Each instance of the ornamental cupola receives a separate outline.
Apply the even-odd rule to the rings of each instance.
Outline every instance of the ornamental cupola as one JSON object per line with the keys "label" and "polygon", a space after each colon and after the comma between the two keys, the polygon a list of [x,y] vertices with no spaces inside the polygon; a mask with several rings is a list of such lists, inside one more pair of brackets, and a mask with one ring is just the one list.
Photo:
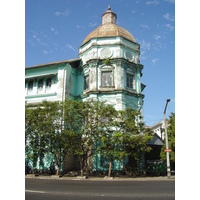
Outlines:
{"label": "ornamental cupola", "polygon": [[113,11],[112,13],[110,6],[108,6],[108,10],[102,15],[102,24],[111,23],[116,24],[116,20],[117,16]]}
{"label": "ornamental cupola", "polygon": [[108,10],[102,15],[102,24],[89,34],[84,40],[82,44],[83,45],[90,41],[91,39],[96,38],[111,37],[115,37],[120,36],[127,39],[128,40],[132,42],[136,42],[134,38],[131,33],[127,30],[121,27],[116,25],[116,23],[117,15],[113,12],[111,10],[110,6],[108,6]]}

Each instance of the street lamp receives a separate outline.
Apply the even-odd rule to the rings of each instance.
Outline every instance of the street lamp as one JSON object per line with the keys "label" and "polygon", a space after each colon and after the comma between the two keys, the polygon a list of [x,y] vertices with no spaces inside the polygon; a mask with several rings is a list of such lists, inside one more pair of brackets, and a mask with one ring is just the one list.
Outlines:
{"label": "street lamp", "polygon": [[167,164],[167,175],[169,179],[171,177],[170,164],[169,154],[168,141],[168,136],[166,122],[166,111],[168,102],[170,102],[170,99],[167,99],[164,111],[164,117],[165,131],[166,145],[166,150]]}

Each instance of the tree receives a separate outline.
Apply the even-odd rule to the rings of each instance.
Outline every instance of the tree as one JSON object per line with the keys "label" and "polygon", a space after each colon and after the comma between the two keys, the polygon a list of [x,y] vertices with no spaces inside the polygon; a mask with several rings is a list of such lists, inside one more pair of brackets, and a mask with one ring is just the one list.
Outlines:
{"label": "tree", "polygon": [[108,161],[109,159],[109,166],[108,177],[110,177],[111,173],[112,164],[114,160],[121,160],[125,153],[122,148],[123,136],[121,132],[119,132],[116,126],[117,125],[116,122],[118,114],[118,113],[114,108],[112,105],[107,105],[107,106],[104,111],[103,120],[105,124],[104,124],[102,133],[100,139],[101,143],[100,148],[101,156],[107,158]]}
{"label": "tree", "polygon": [[74,154],[79,156],[80,160],[81,176],[83,176],[84,172],[84,168],[88,168],[88,159],[93,155],[98,152],[99,149],[97,144],[98,144],[99,139],[105,127],[105,122],[107,121],[104,121],[107,109],[107,106],[103,103],[105,102],[100,102],[91,100],[85,102],[68,100],[66,103],[69,105],[65,107],[65,116],[66,128],[73,130],[74,135],[74,139],[73,141],[75,142],[72,146]]}
{"label": "tree", "polygon": [[46,148],[47,152],[51,152],[54,157],[57,168],[56,176],[60,173],[60,168],[64,161],[65,157],[67,153],[71,148],[73,132],[69,129],[65,129],[64,118],[64,114],[63,103],[59,102],[60,101],[52,102],[43,101],[40,108],[41,112],[40,112],[43,117],[42,126],[43,124],[41,131],[45,136],[46,140]]}
{"label": "tree", "polygon": [[126,150],[125,152],[122,145],[123,143],[123,134],[119,132],[108,132],[108,133],[103,135],[101,139],[102,143],[101,150],[101,156],[107,157],[109,160],[109,166],[108,177],[112,176],[111,175],[111,170],[113,161],[116,160],[120,161],[126,154]]}
{"label": "tree", "polygon": [[131,155],[136,159],[138,159],[138,151],[142,152],[149,151],[150,149],[147,144],[148,140],[151,139],[150,132],[144,129],[144,123],[141,123],[138,119],[142,117],[135,110],[127,109],[124,111],[116,111],[113,106],[105,103],[91,100],[85,102],[73,100],[67,100],[64,102],[50,102],[44,101],[37,105],[26,105],[25,139],[26,143],[26,154],[36,163],[39,157],[43,158],[45,153],[51,153],[54,157],[57,167],[57,175],[59,174],[60,168],[65,158],[66,154],[70,151],[75,155],[79,156],[80,160],[81,176],[84,174],[84,168],[87,168],[88,164],[88,160],[91,156],[101,152],[101,155],[109,159],[109,170],[108,177],[111,173],[112,162],[115,160],[121,160],[126,156]]}
{"label": "tree", "polygon": [[[170,150],[171,148],[170,156],[170,160],[173,162],[175,162],[175,113],[172,112],[170,116],[169,117],[168,125],[167,129],[168,137],[168,146]],[[166,153],[164,151],[166,148],[166,141],[162,149],[161,148],[161,152],[160,155],[162,160],[166,160]]]}
{"label": "tree", "polygon": [[[145,123],[142,120],[142,115],[135,110],[130,110],[132,109],[128,108],[124,111],[122,111],[123,115],[124,121],[122,119],[122,131],[124,131],[124,146],[126,150],[128,156],[138,162],[140,159],[142,154],[151,150],[151,148],[148,144],[148,140],[149,141],[153,139],[152,131],[148,128],[145,127]],[[137,167],[138,169],[138,166],[134,166]],[[133,171],[133,169],[130,170]]]}
{"label": "tree", "polygon": [[71,148],[73,132],[70,130],[64,128],[63,108],[63,104],[59,101],[51,102],[44,101],[37,105],[26,105],[25,113],[26,117],[25,127],[26,154],[29,158],[33,160],[33,166],[35,165],[39,156],[41,161],[45,153],[51,153],[54,157],[57,168],[57,176],[60,172],[60,168],[64,160],[67,153]]}
{"label": "tree", "polygon": [[107,156],[110,160],[108,176],[112,175],[111,174],[111,168],[113,160],[121,160],[126,156],[131,156],[138,160],[139,156],[138,152],[145,152],[150,151],[151,148],[148,145],[148,141],[152,139],[152,136],[150,130],[145,129],[144,123],[142,122],[141,121],[141,115],[136,111],[129,108],[125,110],[119,111],[118,110],[117,115],[112,113],[113,117],[115,117],[115,119],[113,119],[113,123],[109,124],[110,128],[111,131],[105,132],[105,134],[102,138],[102,150],[103,155]]}
{"label": "tree", "polygon": [[[64,104],[64,114],[65,130],[71,132],[72,139],[71,148],[74,155],[78,155],[80,158],[80,164],[81,172],[81,176],[83,176],[83,170],[85,158],[86,155],[89,150],[89,145],[91,141],[90,140],[89,135],[84,135],[83,137],[83,130],[82,132],[84,118],[86,121],[87,115],[88,117],[87,110],[89,108],[86,108],[85,103],[84,103],[80,101],[70,100],[66,100]],[[87,140],[88,138],[88,142]]]}
{"label": "tree", "polygon": [[33,165],[32,173],[34,174],[34,169],[36,164],[38,160],[38,158],[42,158],[44,156],[45,152],[45,145],[43,135],[41,135],[40,128],[39,123],[38,125],[39,118],[39,114],[37,106],[33,104],[28,104],[30,105],[25,104],[25,153],[28,158],[32,161]]}

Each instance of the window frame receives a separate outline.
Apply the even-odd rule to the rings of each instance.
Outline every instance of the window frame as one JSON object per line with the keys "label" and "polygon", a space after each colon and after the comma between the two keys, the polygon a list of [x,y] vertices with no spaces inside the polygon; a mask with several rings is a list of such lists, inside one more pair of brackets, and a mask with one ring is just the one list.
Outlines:
{"label": "window frame", "polygon": [[133,89],[134,78],[132,74],[126,73],[126,87],[129,88]]}
{"label": "window frame", "polygon": [[[51,88],[52,84],[52,78],[50,77],[51,78],[47,78],[46,81],[46,88]],[[49,83],[51,84],[49,86],[48,82]],[[51,81],[49,81],[49,80],[50,80]]]}
{"label": "window frame", "polygon": [[[100,79],[100,88],[113,88],[115,87],[114,78],[114,67],[110,65],[106,66],[104,66],[100,68],[100,72],[101,76]],[[112,73],[110,74],[111,78],[111,81],[108,80],[108,82],[111,82],[111,85],[103,85],[103,74],[106,73]]]}
{"label": "window frame", "polygon": [[89,74],[86,74],[84,77],[84,88],[82,89],[87,90],[89,90],[90,86],[89,88],[90,84],[89,86]]}
{"label": "window frame", "polygon": [[[38,84],[38,89],[43,89],[44,83],[44,79],[39,79]],[[40,86],[41,80],[42,82],[42,86]]]}
{"label": "window frame", "polygon": [[[136,84],[135,71],[133,70],[126,70],[126,87],[127,89],[136,90]],[[132,83],[130,79],[132,78]]]}
{"label": "window frame", "polygon": [[[33,90],[34,82],[33,80],[32,80],[28,82],[28,90]],[[32,87],[30,87],[30,83],[32,83]]]}

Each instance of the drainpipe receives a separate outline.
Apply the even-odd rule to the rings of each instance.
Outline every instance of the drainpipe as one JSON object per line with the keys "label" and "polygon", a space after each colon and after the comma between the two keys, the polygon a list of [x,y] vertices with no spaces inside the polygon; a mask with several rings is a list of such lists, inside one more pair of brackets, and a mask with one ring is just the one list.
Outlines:
{"label": "drainpipe", "polygon": [[65,68],[63,72],[63,89],[62,98],[62,102],[64,102],[65,92],[65,80],[66,68]]}

